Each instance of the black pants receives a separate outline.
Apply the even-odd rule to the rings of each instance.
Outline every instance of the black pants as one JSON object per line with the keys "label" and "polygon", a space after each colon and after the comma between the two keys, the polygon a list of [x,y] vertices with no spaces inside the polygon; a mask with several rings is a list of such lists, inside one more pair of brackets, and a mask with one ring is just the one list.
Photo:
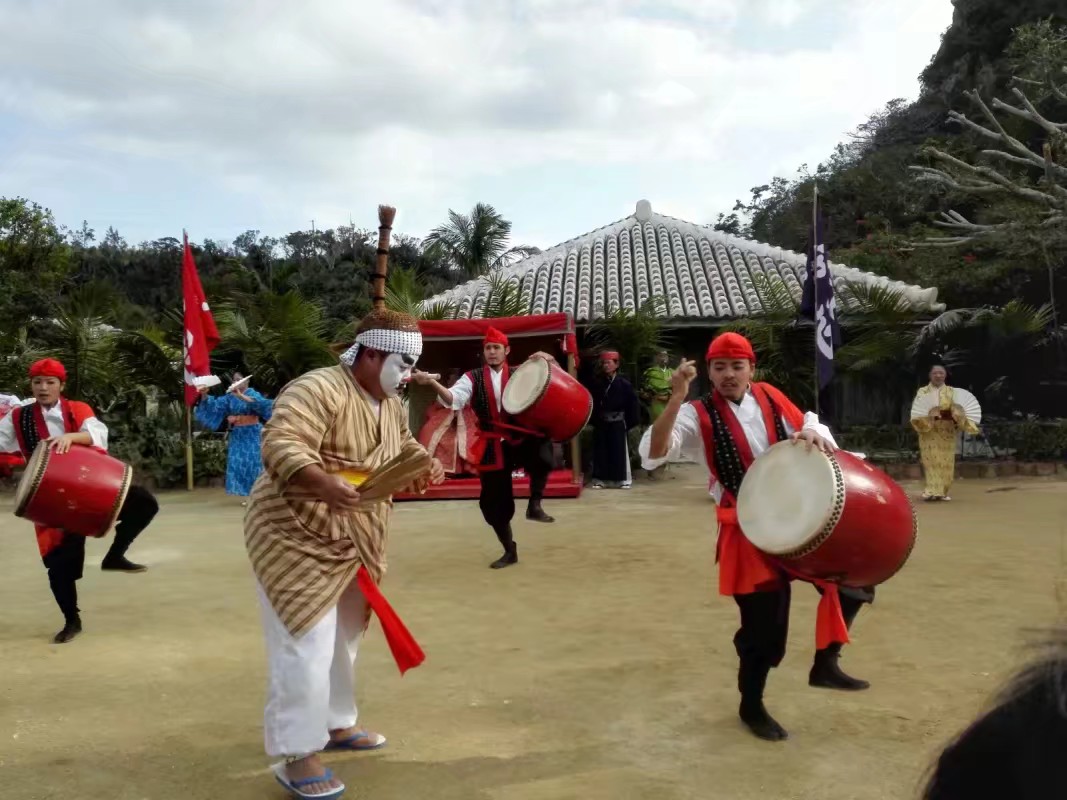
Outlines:
{"label": "black pants", "polygon": [[[791,584],[786,582],[781,589],[733,596],[740,610],[741,624],[734,638],[736,652],[743,663],[755,663],[768,667],[777,667],[785,656],[791,597]],[[850,627],[863,604],[873,602],[875,588],[855,589],[841,587],[840,598],[845,624]]]}
{"label": "black pants", "polygon": [[510,525],[515,512],[515,507],[512,471],[520,466],[530,478],[530,507],[536,507],[542,501],[552,463],[552,444],[547,439],[527,438],[515,445],[504,444],[504,469],[481,471],[479,475],[481,486],[479,506],[485,521],[493,528],[502,544],[507,548],[512,540]]}
{"label": "black pants", "polygon": [[[52,591],[59,608],[67,619],[75,618],[78,614],[76,581],[83,577],[86,537],[72,533],[66,533],[60,544],[43,558]],[[158,502],[148,490],[138,486],[131,486],[119,514],[119,520],[115,529],[115,538],[105,558],[121,558],[135,539],[153,519],[158,511]]]}

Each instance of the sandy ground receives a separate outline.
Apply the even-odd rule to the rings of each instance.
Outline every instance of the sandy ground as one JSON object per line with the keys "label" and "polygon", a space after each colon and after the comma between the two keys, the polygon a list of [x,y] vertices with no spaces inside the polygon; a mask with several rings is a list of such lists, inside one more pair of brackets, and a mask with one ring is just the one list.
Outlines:
{"label": "sandy ground", "polygon": [[[736,718],[735,606],[715,593],[710,504],[695,467],[682,467],[664,482],[640,482],[632,492],[587,492],[580,500],[549,502],[555,526],[517,522],[521,565],[499,572],[486,569],[497,548],[473,501],[399,505],[395,518],[387,594],[428,653],[427,663],[401,680],[375,623],[360,658],[359,691],[363,721],[391,738],[380,753],[329,757],[355,798],[506,800],[673,798],[868,800],[915,797],[922,775],[941,744],[975,714],[1018,659],[1029,628],[1054,623],[1062,569],[1067,483],[1034,481],[957,484],[952,504],[920,505],[920,541],[906,569],[880,590],[877,605],[861,613],[843,664],[874,683],[871,691],[847,696],[806,686],[813,645],[815,591],[799,587],[794,596],[790,655],[771,677],[767,705],[793,736],[786,744],[763,744],[744,732]],[[152,566],[147,575],[106,575],[97,568],[106,543],[91,541],[87,575],[80,585],[86,633],[65,647],[49,644],[59,622],[27,523],[10,516],[10,496],[0,497],[0,677],[0,798],[167,800],[283,798],[266,771],[260,727],[265,668],[257,610],[241,537],[241,507],[218,491],[162,495],[162,512],[130,555]]]}

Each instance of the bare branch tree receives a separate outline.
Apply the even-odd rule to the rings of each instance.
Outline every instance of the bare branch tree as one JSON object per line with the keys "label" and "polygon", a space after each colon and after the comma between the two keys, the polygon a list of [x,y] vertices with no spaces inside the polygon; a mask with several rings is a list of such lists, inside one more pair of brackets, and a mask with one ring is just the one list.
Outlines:
{"label": "bare branch tree", "polygon": [[[994,98],[991,108],[975,90],[966,95],[980,110],[982,119],[978,121],[956,111],[949,112],[949,118],[965,129],[997,143],[1000,148],[980,150],[980,155],[989,162],[1002,162],[1005,166],[1041,170],[1041,175],[1030,180],[1024,174],[1014,175],[993,166],[969,163],[936,147],[925,148],[923,152],[942,167],[913,165],[909,168],[917,178],[967,195],[1014,197],[1035,207],[1036,215],[1031,219],[1020,219],[984,224],[975,223],[956,211],[945,212],[934,224],[950,234],[915,243],[920,246],[947,247],[962,245],[1015,232],[1030,231],[1039,234],[1051,228],[1067,227],[1067,167],[1056,162],[1054,155],[1067,153],[1067,123],[1053,122],[1040,113],[1023,90],[1016,85],[1011,91],[1019,102],[1018,106]],[[996,111],[1026,120],[1046,133],[1047,139],[1040,153],[1034,151],[1008,132],[997,117]],[[1046,87],[1058,97],[1060,93],[1067,97],[1067,85],[1060,87],[1050,78]]]}

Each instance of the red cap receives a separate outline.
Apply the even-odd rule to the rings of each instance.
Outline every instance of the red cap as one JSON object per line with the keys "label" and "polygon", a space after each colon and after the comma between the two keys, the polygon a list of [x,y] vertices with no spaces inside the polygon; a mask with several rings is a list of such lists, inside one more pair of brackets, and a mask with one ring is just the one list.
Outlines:
{"label": "red cap", "polygon": [[507,347],[508,345],[508,338],[504,333],[494,327],[490,326],[487,330],[483,342],[483,346],[487,344],[498,344]]}
{"label": "red cap", "polygon": [[716,337],[710,344],[706,354],[706,361],[719,360],[748,360],[754,365],[756,361],[756,356],[749,340],[740,334],[732,332],[727,332]]}
{"label": "red cap", "polygon": [[67,379],[67,373],[62,363],[55,359],[50,358],[46,358],[38,361],[31,365],[29,371],[29,375],[31,379],[35,377],[53,377],[65,382]]}
{"label": "red cap", "polygon": [[603,361],[606,360],[613,360],[617,362],[620,360],[620,354],[616,351],[602,351],[599,355],[599,359]]}

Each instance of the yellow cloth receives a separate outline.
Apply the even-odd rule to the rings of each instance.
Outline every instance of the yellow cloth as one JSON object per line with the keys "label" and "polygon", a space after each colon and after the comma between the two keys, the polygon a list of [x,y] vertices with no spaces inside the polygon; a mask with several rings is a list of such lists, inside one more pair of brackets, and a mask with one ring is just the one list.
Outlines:
{"label": "yellow cloth", "polygon": [[924,416],[912,418],[911,423],[919,436],[920,454],[925,480],[924,497],[946,497],[954,479],[957,432],[978,433],[978,427],[965,416],[961,407],[953,402],[953,390],[947,384],[937,388],[931,384],[921,388],[917,393],[916,400],[937,392],[937,410],[951,412],[952,419]]}
{"label": "yellow cloth", "polygon": [[255,575],[280,620],[295,638],[301,636],[320,620],[354,578],[361,563],[378,583],[386,571],[386,542],[392,498],[349,513],[333,513],[323,502],[288,483],[304,467],[315,464],[330,473],[343,473],[352,483],[410,447],[424,451],[409,431],[406,412],[399,398],[382,400],[379,409],[353,378],[348,367],[342,365],[312,371],[291,382],[275,400],[272,419],[264,426],[262,441],[263,472],[253,487],[244,526],[246,546]]}

